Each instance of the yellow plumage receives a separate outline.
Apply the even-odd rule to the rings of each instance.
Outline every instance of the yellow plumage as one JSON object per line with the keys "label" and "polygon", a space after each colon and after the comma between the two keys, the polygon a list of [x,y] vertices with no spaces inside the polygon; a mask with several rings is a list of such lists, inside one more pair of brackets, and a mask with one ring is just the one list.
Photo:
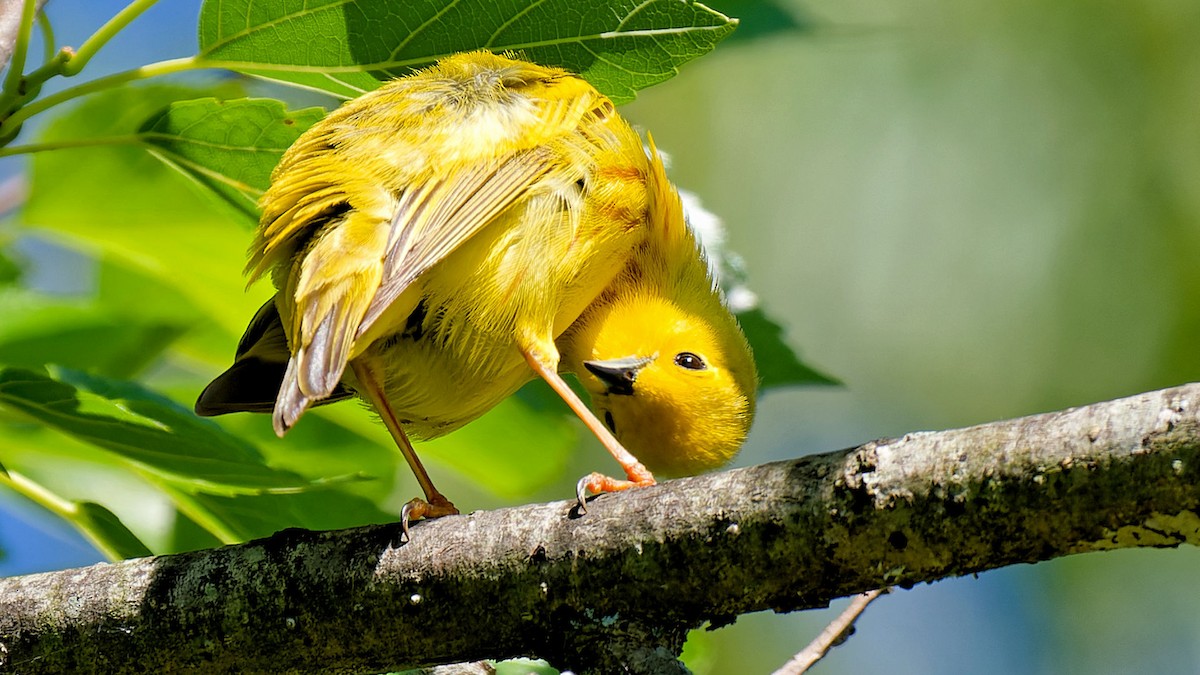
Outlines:
{"label": "yellow plumage", "polygon": [[[628,481],[593,475],[580,488],[608,490],[653,483],[653,477],[620,444],[641,453],[652,469],[689,474],[722,465],[737,451],[752,421],[756,376],[748,346],[717,293],[655,150],[648,158],[640,139],[604,96],[579,77],[560,70],[481,52],[459,54],[347,103],[303,134],[282,159],[261,202],[263,214],[247,268],[251,281],[269,272],[279,293],[252,320],[232,368],[212,383],[197,401],[198,414],[270,410],[280,436],[311,406],[357,394],[376,407],[418,476],[429,503],[414,501],[413,516],[455,513],[453,506],[434,489],[405,436],[435,438],[475,419],[536,376],[545,378],[621,462]],[[608,429],[578,400],[557,374],[560,366],[579,375]]]}

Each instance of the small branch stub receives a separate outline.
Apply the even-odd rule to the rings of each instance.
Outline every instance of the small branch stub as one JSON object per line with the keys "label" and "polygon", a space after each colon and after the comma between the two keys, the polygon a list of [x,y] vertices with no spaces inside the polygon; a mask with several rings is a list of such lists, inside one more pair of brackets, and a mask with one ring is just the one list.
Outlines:
{"label": "small branch stub", "polygon": [[823,658],[834,647],[843,644],[854,631],[855,622],[872,602],[882,595],[888,593],[891,589],[879,589],[856,595],[848,607],[837,617],[808,645],[772,675],[802,675]]}

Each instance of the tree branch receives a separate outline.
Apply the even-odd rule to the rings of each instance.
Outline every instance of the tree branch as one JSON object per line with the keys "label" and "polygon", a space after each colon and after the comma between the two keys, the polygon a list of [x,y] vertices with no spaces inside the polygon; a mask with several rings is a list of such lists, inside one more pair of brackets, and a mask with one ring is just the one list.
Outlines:
{"label": "tree branch", "polygon": [[568,501],[450,517],[415,525],[412,543],[393,548],[399,526],[379,526],[332,532],[284,531],[270,538],[236,546],[0,580],[0,672],[241,672],[293,670],[357,672],[524,655],[585,672],[685,672],[676,659],[688,628],[732,622],[739,614],[766,609],[785,611],[824,606],[832,599],[890,585],[902,586],[1081,552],[1136,546],[1171,547],[1200,540],[1200,385],[1189,385],[1097,405],[952,431],[914,434],[831,453],[685,479],[593,500],[583,518],[571,515]]}

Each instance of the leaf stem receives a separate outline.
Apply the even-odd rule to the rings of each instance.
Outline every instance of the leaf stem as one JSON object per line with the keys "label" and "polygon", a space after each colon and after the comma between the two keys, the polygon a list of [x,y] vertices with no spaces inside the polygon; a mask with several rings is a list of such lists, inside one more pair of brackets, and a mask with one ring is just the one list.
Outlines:
{"label": "leaf stem", "polygon": [[[150,64],[126,71],[119,72],[66,89],[31,103],[17,110],[0,124],[0,139],[9,138],[18,127],[27,119],[50,108],[78,97],[118,86],[132,81],[199,68],[210,67],[196,56],[190,56]],[[64,53],[60,52],[58,58]]]}
{"label": "leaf stem", "polygon": [[24,78],[23,72],[34,19],[37,9],[37,0],[24,0],[20,22],[15,43],[8,67],[9,69],[4,82],[3,89],[6,94],[20,95]]}
{"label": "leaf stem", "polygon": [[45,12],[39,12],[37,16],[37,21],[42,34],[44,54],[44,61],[49,62],[55,57],[56,51],[56,41],[52,25]]}
{"label": "leaf stem", "polygon": [[64,64],[61,69],[61,74],[68,77],[78,74],[104,45],[146,10],[156,4],[158,0],[135,0],[115,15],[80,46],[73,57]]}
{"label": "leaf stem", "polygon": [[78,506],[73,502],[57,495],[38,483],[20,473],[10,469],[0,474],[0,483],[6,484],[16,492],[53,513],[63,519],[69,520],[79,514]]}
{"label": "leaf stem", "polygon": [[7,148],[0,148],[0,158],[10,156],[65,149],[112,145],[135,144],[140,142],[139,138],[133,135],[123,136],[100,137],[21,145]]}
{"label": "leaf stem", "polygon": [[124,558],[120,552],[108,544],[105,540],[80,523],[81,510],[78,503],[60,496],[28,477],[18,472],[9,469],[0,473],[0,484],[6,485],[14,491],[73,525],[88,541],[95,548],[109,560],[114,561]]}

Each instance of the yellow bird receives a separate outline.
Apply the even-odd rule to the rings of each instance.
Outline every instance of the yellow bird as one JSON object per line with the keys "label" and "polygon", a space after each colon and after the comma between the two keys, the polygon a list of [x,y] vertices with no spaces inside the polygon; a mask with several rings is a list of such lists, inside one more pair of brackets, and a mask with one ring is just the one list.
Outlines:
{"label": "yellow bird", "polygon": [[[402,520],[456,514],[458,509],[435,488],[408,439],[438,437],[474,420],[536,376],[546,380],[619,462],[626,476],[618,480],[595,472],[579,481],[579,495],[654,484],[653,471],[673,475],[692,474],[722,466],[734,456],[746,437],[754,412],[757,375],[748,344],[720,296],[653,143],[649,151],[605,96],[570,72],[483,52],[453,55],[347,103],[307,130],[284,155],[260,204],[263,214],[246,269],[251,282],[269,272],[278,292],[255,316],[238,346],[235,363],[202,392],[194,409],[203,416],[242,411],[272,412],[275,432],[282,437],[309,407],[357,395],[375,408],[413,470],[425,495],[406,504]],[[576,373],[591,396],[594,414],[567,385],[559,371]]]}

